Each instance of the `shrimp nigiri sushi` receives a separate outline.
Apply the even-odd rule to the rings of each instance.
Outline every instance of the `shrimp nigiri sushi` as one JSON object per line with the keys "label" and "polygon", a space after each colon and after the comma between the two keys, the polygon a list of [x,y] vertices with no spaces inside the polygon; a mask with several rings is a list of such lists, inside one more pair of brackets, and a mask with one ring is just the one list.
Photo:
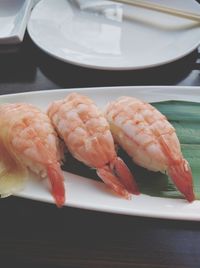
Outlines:
{"label": "shrimp nigiri sushi", "polygon": [[65,197],[64,178],[60,166],[61,152],[57,135],[47,115],[39,110],[39,109],[29,104],[20,103],[18,104],[6,104],[0,105],[0,149],[1,153],[0,158],[0,195],[3,197],[14,193],[19,187],[20,183],[26,176],[29,169],[42,177],[48,177],[52,188],[52,194],[58,207],[61,207],[65,201]]}
{"label": "shrimp nigiri sushi", "polygon": [[74,157],[88,166],[96,169],[98,175],[105,183],[108,186],[118,195],[128,199],[130,198],[130,193],[139,194],[136,184],[132,175],[125,163],[117,155],[115,149],[113,138],[110,131],[109,125],[102,113],[97,107],[92,100],[85,96],[75,93],[70,93],[65,99],[56,101],[50,105],[47,113],[59,135],[64,141],[68,149]]}
{"label": "shrimp nigiri sushi", "polygon": [[189,165],[182,155],[180,144],[174,128],[167,120],[165,116],[160,113],[156,108],[149,104],[132,97],[123,96],[107,105],[105,114],[110,126],[114,139],[128,154],[133,160],[137,164],[152,171],[167,172],[180,192],[182,193],[189,202],[193,201],[195,198],[193,190],[192,173]]}

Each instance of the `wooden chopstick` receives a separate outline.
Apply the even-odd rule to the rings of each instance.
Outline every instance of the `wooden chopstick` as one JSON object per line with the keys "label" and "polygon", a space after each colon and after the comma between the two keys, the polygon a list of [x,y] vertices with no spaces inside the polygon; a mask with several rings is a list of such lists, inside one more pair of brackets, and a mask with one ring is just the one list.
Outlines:
{"label": "wooden chopstick", "polygon": [[199,22],[200,22],[200,14],[191,12],[189,12],[182,10],[173,8],[158,4],[141,0],[112,0],[112,1],[121,3],[134,6],[140,7],[144,8],[161,12],[176,16]]}

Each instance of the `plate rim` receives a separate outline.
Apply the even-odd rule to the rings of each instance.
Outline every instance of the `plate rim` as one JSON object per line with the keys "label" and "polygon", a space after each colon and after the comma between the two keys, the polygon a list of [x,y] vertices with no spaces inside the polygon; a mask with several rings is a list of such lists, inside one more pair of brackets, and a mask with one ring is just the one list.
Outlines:
{"label": "plate rim", "polygon": [[[125,86],[122,85],[118,86],[103,86],[97,87],[99,86],[79,87],[74,87],[58,88],[46,89],[38,90],[22,91],[15,93],[11,93],[1,94],[0,92],[0,100],[3,96],[5,97],[25,95],[36,95],[39,93],[43,94],[48,93],[64,92],[79,91],[83,91],[88,90],[86,91],[102,90],[106,90],[104,91],[115,89],[117,90],[122,89],[134,89],[132,90],[138,89],[142,89],[147,90],[154,89],[158,90],[163,89],[167,89],[173,91],[174,89],[177,90],[181,90],[183,89],[187,91],[190,90],[199,91],[200,93],[200,85],[198,86],[177,85],[131,85]],[[162,92],[165,94],[166,91]]]}

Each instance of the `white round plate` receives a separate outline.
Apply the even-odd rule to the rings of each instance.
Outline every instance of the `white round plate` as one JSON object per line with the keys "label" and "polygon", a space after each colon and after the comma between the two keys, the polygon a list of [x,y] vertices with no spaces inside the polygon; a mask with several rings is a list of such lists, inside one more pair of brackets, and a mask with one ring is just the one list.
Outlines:
{"label": "white round plate", "polygon": [[[103,14],[87,11],[80,10],[74,3],[74,1],[64,0],[41,0],[35,7],[31,15],[28,26],[28,31],[33,41],[43,50],[49,54],[61,60],[83,66],[101,69],[116,70],[138,69],[156,66],[171,62],[180,58],[188,54],[196,48],[200,42],[200,28],[198,23],[193,21],[162,13],[137,7],[122,5],[123,19],[115,16],[111,18]],[[150,0],[157,3],[161,3],[166,5],[200,13],[200,5],[194,0],[187,1],[177,0]]]}

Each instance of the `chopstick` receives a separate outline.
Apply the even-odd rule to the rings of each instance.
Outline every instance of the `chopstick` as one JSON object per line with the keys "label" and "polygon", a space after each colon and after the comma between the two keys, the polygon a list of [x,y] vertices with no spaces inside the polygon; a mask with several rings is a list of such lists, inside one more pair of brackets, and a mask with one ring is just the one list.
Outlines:
{"label": "chopstick", "polygon": [[200,22],[200,14],[192,12],[185,11],[183,10],[177,9],[154,3],[141,0],[112,0],[112,1],[121,3],[133,6],[141,7],[144,8],[157,11],[180,17],[195,21]]}

